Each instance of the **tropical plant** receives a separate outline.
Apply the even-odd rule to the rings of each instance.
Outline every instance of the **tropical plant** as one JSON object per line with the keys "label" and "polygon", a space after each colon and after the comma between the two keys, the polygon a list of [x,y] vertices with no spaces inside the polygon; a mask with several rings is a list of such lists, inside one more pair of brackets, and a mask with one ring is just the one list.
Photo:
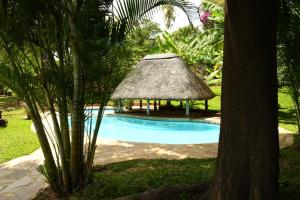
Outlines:
{"label": "tropical plant", "polygon": [[1,119],[0,117],[0,128],[6,127],[8,123],[5,119]]}
{"label": "tropical plant", "polygon": [[[135,26],[155,9],[162,5],[171,4],[179,7],[188,13],[194,9],[190,4],[180,0],[159,0],[143,1],[127,0],[123,1],[103,0],[84,0],[80,1],[62,0],[49,1],[37,0],[5,0],[1,2],[0,17],[0,45],[1,49],[0,62],[0,81],[14,91],[28,106],[29,113],[32,118],[45,159],[44,164],[41,169],[54,191],[61,193],[70,192],[87,182],[89,173],[93,164],[93,160],[96,147],[96,142],[104,108],[111,94],[124,75],[127,70],[126,62],[122,62],[126,56],[123,46],[126,36]],[[86,110],[87,105],[93,108],[93,104],[98,104],[95,127],[92,126],[93,110]],[[71,119],[69,124],[69,114]]]}
{"label": "tropical plant", "polygon": [[162,10],[164,14],[164,18],[166,26],[166,28],[171,28],[176,18],[175,14],[175,10],[173,6],[167,5],[165,6],[164,7],[163,5]]}
{"label": "tropical plant", "polygon": [[134,65],[143,57],[148,54],[155,52],[157,45],[157,38],[162,31],[160,28],[159,24],[155,23],[148,19],[145,19],[138,24],[133,31],[129,33],[125,41],[125,46],[127,57],[126,62],[130,61],[132,62],[127,64],[130,65]]}
{"label": "tropical plant", "polygon": [[210,84],[215,84],[221,82],[221,71],[223,63],[223,53],[224,33],[223,29],[224,21],[224,12],[222,7],[216,5],[209,1],[203,1],[200,8],[203,12],[210,13],[206,21],[203,21],[204,26],[204,30],[200,31],[192,27],[185,27],[176,31],[173,33],[164,32],[161,39],[159,39],[159,52],[174,52],[181,56],[192,68],[195,73],[203,78]]}
{"label": "tropical plant", "polygon": [[278,21],[278,35],[277,39],[278,43],[278,77],[281,84],[290,88],[290,93],[294,101],[296,118],[297,118],[298,132],[299,134],[300,126],[300,67],[299,69],[300,61],[300,51],[298,50],[300,45],[300,4],[298,1],[290,0],[281,0],[280,5]]}

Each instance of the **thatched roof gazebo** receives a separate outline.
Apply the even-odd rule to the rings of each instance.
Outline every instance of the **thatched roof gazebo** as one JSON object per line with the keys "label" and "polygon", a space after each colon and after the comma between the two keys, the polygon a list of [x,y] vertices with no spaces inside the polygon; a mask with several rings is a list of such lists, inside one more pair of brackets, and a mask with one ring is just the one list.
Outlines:
{"label": "thatched roof gazebo", "polygon": [[203,81],[192,72],[190,70],[182,59],[176,54],[171,53],[167,54],[160,54],[148,55],[139,62],[134,70],[130,73],[127,76],[118,86],[112,96],[112,99],[118,100],[123,99],[147,99],[147,112],[149,115],[149,99],[158,100],[186,100],[186,111],[189,116],[189,109],[188,100],[207,100],[213,98],[215,95]]}

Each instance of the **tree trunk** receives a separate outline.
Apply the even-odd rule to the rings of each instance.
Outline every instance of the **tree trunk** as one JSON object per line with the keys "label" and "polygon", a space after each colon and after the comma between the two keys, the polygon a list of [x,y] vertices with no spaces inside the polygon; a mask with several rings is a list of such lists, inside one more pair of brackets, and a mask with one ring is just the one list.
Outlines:
{"label": "tree trunk", "polygon": [[[57,117],[56,111],[55,109],[54,100],[51,94],[50,95],[49,87],[46,81],[44,81],[42,85],[43,85],[45,97],[47,102],[47,105],[49,109],[51,116],[54,132],[58,146],[58,151],[60,156],[60,160],[62,172],[63,190],[68,193],[71,189],[71,184],[70,186],[71,180],[70,181],[71,178],[69,168],[69,160],[67,155],[65,151],[65,148],[63,140],[63,136],[60,127],[62,127],[66,125],[63,123],[59,124]],[[51,63],[48,58],[50,57],[44,52],[42,52],[41,57],[42,62],[42,67],[45,68],[47,67],[47,63]]]}
{"label": "tree trunk", "polygon": [[79,39],[77,27],[76,16],[76,10],[71,0],[68,0],[67,3],[68,9],[70,12],[68,19],[70,27],[70,36],[72,56],[73,66],[74,84],[73,103],[72,107],[71,124],[72,133],[71,148],[71,161],[70,165],[71,170],[72,182],[73,189],[79,186],[81,182],[83,182],[82,178],[83,160],[83,139],[84,129],[83,125],[84,121],[84,112],[83,107],[84,109],[83,94],[83,74],[81,65],[80,61],[79,44]]}
{"label": "tree trunk", "polygon": [[40,115],[35,104],[31,101],[29,97],[26,97],[26,103],[28,106],[28,110],[30,113],[37,135],[45,160],[44,162],[45,168],[44,167],[46,174],[47,180],[53,189],[53,190],[57,192],[61,192],[60,187],[59,173],[56,165],[55,162],[50,145],[47,138],[42,120]]}
{"label": "tree trunk", "polygon": [[277,1],[267,0],[247,0],[243,1],[237,0],[226,1],[225,26],[225,40],[224,61],[222,91],[222,111],[221,128],[217,166],[217,174],[212,195],[212,199],[225,200],[239,200],[243,199],[268,200],[278,199],[278,158],[279,146],[278,142],[277,97],[276,48],[276,17]]}
{"label": "tree trunk", "polygon": [[205,100],[205,115],[208,115],[208,100]]}

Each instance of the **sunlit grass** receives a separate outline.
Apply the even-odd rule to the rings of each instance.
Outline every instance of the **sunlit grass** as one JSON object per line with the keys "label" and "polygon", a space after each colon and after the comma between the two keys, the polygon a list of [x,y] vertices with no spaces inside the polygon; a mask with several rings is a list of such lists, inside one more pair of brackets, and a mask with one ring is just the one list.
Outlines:
{"label": "sunlit grass", "polygon": [[[114,198],[135,194],[156,188],[168,188],[174,186],[180,186],[204,183],[212,183],[215,172],[216,159],[212,158],[213,159],[195,159],[173,160],[160,159],[146,160],[133,160],[109,164],[102,166],[96,166],[93,175],[93,181],[83,190],[76,192],[70,199],[79,199],[77,200],[86,199],[92,200],[101,199],[116,199]],[[295,143],[293,146],[280,150],[280,174],[279,179],[280,199],[287,200],[294,200],[299,199],[300,191],[300,165],[299,136],[295,136]],[[43,196],[40,196],[39,200],[43,199]]]}
{"label": "sunlit grass", "polygon": [[155,159],[153,160],[135,160],[109,164],[102,166],[97,166],[94,175],[94,181],[86,187],[86,189],[74,195],[78,199],[90,199],[88,200],[97,199],[111,199],[141,192],[149,189],[174,186],[179,185],[188,185],[206,182],[210,182],[214,174],[215,168],[215,159],[191,159],[177,160]]}
{"label": "sunlit grass", "polygon": [[27,120],[21,119],[25,114],[23,109],[19,109],[14,111],[4,112],[1,116],[8,121],[8,126],[4,128],[0,128],[0,163],[2,163],[12,159],[18,157],[29,154],[35,150],[39,147],[39,143],[37,137],[35,133],[31,131],[31,120]]}
{"label": "sunlit grass", "polygon": [[[284,88],[280,89],[279,88],[278,97],[278,103],[279,108],[278,112],[279,126],[288,130],[292,132],[297,132],[296,114],[291,96],[289,94],[288,89]],[[214,98],[208,101],[209,110],[212,111],[216,112],[220,112],[221,108],[221,87],[219,86],[214,86],[209,88],[213,89],[212,90],[216,95]],[[190,108],[199,109],[205,110],[205,106],[204,101],[190,101]],[[172,101],[172,105],[175,106],[179,106],[180,102],[178,101]],[[183,108],[185,105],[185,101],[183,101]],[[165,101],[162,101],[162,104],[165,104]],[[144,104],[147,101],[143,101]]]}

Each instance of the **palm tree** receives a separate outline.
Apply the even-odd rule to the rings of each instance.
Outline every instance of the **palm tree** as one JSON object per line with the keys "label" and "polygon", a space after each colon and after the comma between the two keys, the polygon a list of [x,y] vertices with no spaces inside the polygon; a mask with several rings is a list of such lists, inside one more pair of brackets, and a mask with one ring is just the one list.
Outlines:
{"label": "palm tree", "polygon": [[[33,120],[45,159],[45,164],[41,169],[47,178],[49,183],[56,192],[70,192],[85,183],[92,167],[97,138],[104,108],[111,94],[124,75],[122,68],[126,67],[121,62],[125,57],[122,46],[125,38],[132,28],[149,15],[157,8],[162,5],[171,5],[180,7],[187,13],[192,12],[194,8],[183,0],[157,0],[137,1],[133,0],[117,1],[85,0],[81,1],[61,0],[49,1],[37,0],[29,1],[19,0],[15,1],[8,0],[1,1],[0,20],[0,38],[1,54],[0,79],[2,83],[10,87],[27,105]],[[93,106],[96,102],[99,105],[95,128],[91,124],[92,113],[84,110],[88,104]],[[44,117],[48,112],[50,115],[53,134],[45,127],[43,121],[50,119]],[[69,128],[68,117],[71,113],[71,125]]]}

